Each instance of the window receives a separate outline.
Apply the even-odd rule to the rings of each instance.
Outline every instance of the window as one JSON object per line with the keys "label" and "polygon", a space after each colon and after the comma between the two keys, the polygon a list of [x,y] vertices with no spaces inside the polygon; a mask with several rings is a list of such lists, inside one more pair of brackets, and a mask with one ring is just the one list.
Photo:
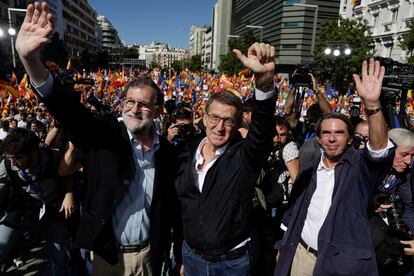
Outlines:
{"label": "window", "polygon": [[286,0],[286,2],[285,0],[286,4],[289,4],[287,5],[295,3],[300,3],[300,0]]}
{"label": "window", "polygon": [[391,22],[392,21],[396,21],[398,17],[398,8],[394,10],[392,10]]}
{"label": "window", "polygon": [[378,18],[379,18],[378,14],[376,15],[374,15],[373,18],[373,23],[371,24],[376,25],[378,24]]}
{"label": "window", "polygon": [[287,49],[296,49],[297,48],[297,44],[282,44],[282,48]]}
{"label": "window", "polygon": [[295,21],[291,21],[293,22],[285,22],[284,25],[285,28],[292,28],[299,27],[299,22]]}

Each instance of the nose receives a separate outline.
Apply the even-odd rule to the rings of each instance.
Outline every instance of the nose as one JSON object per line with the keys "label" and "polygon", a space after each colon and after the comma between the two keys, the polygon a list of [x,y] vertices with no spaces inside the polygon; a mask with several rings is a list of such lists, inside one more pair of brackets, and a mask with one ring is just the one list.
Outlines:
{"label": "nose", "polygon": [[217,129],[220,130],[224,129],[224,119],[220,119],[216,126]]}
{"label": "nose", "polygon": [[336,135],[333,133],[331,133],[328,138],[330,142],[335,142],[336,140]]}

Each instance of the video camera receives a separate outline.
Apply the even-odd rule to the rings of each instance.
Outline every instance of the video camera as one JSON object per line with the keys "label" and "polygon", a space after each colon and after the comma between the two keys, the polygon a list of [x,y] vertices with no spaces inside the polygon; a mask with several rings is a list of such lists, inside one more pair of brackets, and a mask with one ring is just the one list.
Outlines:
{"label": "video camera", "polygon": [[309,64],[307,65],[297,65],[297,66],[294,72],[291,77],[292,82],[294,86],[310,87],[312,89],[313,85],[312,79],[309,73],[313,73],[316,71],[320,71],[322,65],[318,64]]}
{"label": "video camera", "polygon": [[[388,123],[391,128],[395,128],[394,116],[394,112],[396,104],[396,101],[400,99],[400,103],[401,107],[405,106],[407,95],[407,90],[414,88],[414,66],[407,64],[400,63],[395,61],[390,58],[385,58],[379,57],[375,59],[381,62],[379,63],[385,67],[385,73],[382,87],[381,98],[380,98],[382,106],[385,108],[385,116]],[[406,113],[404,108],[399,112],[403,115]]]}

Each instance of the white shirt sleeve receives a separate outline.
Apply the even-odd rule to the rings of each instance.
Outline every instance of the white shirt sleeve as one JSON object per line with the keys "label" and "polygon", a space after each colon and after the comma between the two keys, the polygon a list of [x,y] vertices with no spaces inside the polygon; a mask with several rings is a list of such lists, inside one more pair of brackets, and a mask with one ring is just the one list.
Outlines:
{"label": "white shirt sleeve", "polygon": [[31,82],[32,85],[42,97],[46,97],[50,95],[53,91],[53,78],[51,74],[49,72],[48,78],[41,84],[37,86],[35,85]]}
{"label": "white shirt sleeve", "polygon": [[275,94],[275,89],[272,90],[272,92],[265,93],[262,91],[256,88],[255,91],[255,99],[260,101],[265,100],[272,98]]}
{"label": "white shirt sleeve", "polygon": [[370,146],[369,141],[367,144],[367,148],[369,153],[371,157],[371,158],[376,159],[380,159],[386,157],[390,149],[391,149],[395,146],[394,145],[388,138],[388,140],[386,148],[378,150],[373,150]]}

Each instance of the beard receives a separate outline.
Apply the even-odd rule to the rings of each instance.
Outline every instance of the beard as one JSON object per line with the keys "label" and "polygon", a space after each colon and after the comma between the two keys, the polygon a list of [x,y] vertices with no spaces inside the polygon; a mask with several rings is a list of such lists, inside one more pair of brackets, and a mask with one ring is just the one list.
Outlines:
{"label": "beard", "polygon": [[130,132],[135,135],[141,134],[151,129],[153,122],[153,120],[149,117],[141,113],[139,114],[135,114],[131,112],[127,112],[122,114],[122,117],[125,125]]}

